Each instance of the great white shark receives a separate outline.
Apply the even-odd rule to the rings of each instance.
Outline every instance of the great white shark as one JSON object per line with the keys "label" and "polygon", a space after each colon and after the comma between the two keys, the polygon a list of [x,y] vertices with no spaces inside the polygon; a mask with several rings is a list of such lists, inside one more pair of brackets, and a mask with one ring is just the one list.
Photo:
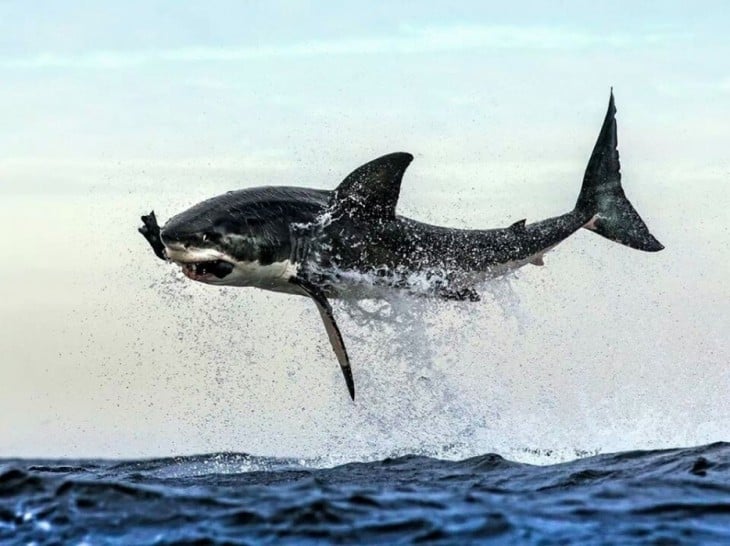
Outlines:
{"label": "great white shark", "polygon": [[623,245],[650,253],[664,248],[652,234],[625,195],[621,182],[614,98],[611,92],[607,113],[584,174],[583,182],[574,208],[565,214],[529,224],[523,219],[503,228],[482,230],[455,229],[427,224],[395,214],[402,178],[414,156],[401,152],[389,154],[364,164],[346,177],[334,191],[296,187],[259,187],[233,191],[208,199],[169,219],[161,229],[153,212],[142,217],[143,225],[139,229],[159,258],[178,264],[189,279],[213,285],[248,286],[310,297],[316,304],[345,379],[350,396],[355,399],[354,382],[345,344],[328,299],[342,297],[383,297],[382,288],[395,288],[437,298],[476,301],[480,298],[475,287],[486,278],[498,276],[527,264],[543,265],[543,255],[582,227]]}

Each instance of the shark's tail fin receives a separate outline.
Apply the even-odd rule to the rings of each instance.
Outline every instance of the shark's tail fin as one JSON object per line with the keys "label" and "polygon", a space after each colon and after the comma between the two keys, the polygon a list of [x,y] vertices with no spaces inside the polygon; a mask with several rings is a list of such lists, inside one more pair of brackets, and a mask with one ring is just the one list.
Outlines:
{"label": "shark's tail fin", "polygon": [[650,233],[648,228],[625,195],[621,183],[620,165],[617,147],[617,130],[615,116],[616,111],[612,90],[608,110],[599,135],[585,172],[583,184],[576,205],[576,209],[591,219],[585,227],[611,240],[636,249],[652,252],[662,250],[664,246]]}

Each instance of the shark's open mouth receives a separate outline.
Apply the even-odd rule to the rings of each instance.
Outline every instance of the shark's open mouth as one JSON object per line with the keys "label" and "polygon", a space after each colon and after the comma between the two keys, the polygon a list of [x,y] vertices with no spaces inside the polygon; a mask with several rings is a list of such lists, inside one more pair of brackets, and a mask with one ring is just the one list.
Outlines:
{"label": "shark's open mouth", "polygon": [[204,281],[214,278],[222,279],[228,275],[233,271],[234,267],[232,263],[222,260],[212,260],[210,261],[205,261],[181,263],[183,273],[192,280]]}

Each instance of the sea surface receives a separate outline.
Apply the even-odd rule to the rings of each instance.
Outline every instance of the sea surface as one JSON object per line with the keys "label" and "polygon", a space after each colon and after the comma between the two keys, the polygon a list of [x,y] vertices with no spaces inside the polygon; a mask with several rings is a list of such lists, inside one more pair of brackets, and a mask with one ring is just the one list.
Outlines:
{"label": "sea surface", "polygon": [[513,462],[491,453],[456,462],[412,455],[369,462],[355,462],[331,468],[317,468],[316,461],[302,461],[226,453],[138,461],[5,459],[0,462],[0,544],[157,544],[547,544],[730,544],[730,443],[717,443],[701,447],[598,455],[543,467]]}

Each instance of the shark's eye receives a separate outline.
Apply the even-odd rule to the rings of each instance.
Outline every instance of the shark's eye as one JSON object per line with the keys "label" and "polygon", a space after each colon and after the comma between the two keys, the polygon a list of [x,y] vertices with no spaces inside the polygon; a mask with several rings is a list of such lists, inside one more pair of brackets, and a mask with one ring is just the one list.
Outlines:
{"label": "shark's eye", "polygon": [[205,232],[202,236],[202,241],[205,242],[208,240],[208,234],[206,233]]}

